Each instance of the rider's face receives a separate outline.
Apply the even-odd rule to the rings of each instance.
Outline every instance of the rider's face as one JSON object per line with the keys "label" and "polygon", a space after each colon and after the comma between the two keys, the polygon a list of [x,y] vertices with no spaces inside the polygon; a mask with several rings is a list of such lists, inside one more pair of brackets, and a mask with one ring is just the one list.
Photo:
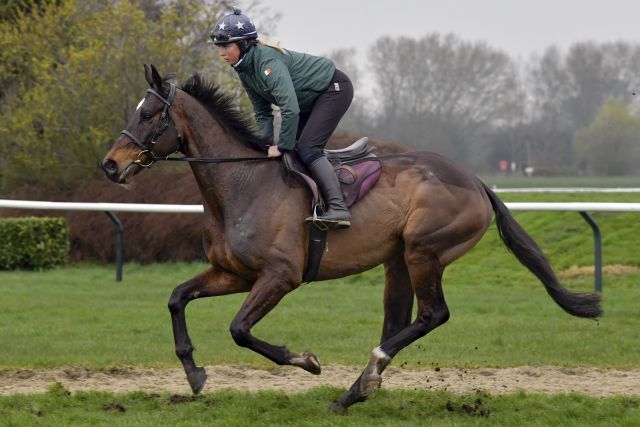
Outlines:
{"label": "rider's face", "polygon": [[233,65],[239,61],[241,52],[237,44],[235,43],[231,43],[223,45],[218,45],[219,56],[224,60],[230,64]]}

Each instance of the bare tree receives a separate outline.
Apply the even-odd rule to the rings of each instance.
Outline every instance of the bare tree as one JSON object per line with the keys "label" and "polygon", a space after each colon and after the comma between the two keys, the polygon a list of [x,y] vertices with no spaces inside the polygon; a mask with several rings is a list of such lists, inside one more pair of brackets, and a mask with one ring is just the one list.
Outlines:
{"label": "bare tree", "polygon": [[621,42],[597,44],[592,42],[581,42],[573,45],[565,56],[557,47],[549,47],[540,58],[532,58],[532,63],[527,80],[527,84],[532,95],[532,108],[534,112],[529,128],[530,151],[532,160],[539,168],[566,170],[566,164],[577,164],[574,152],[573,140],[577,132],[591,124],[598,112],[609,99],[615,98],[628,105],[635,101],[632,94],[640,76],[637,70],[640,65],[640,45]]}
{"label": "bare tree", "polygon": [[566,58],[557,47],[553,46],[546,49],[542,56],[532,58],[532,63],[529,69],[526,83],[531,95],[532,116],[527,130],[528,160],[540,170],[557,167],[571,162],[571,143],[574,128],[568,106],[569,100],[576,97],[578,91],[573,84],[571,76],[566,65]]}
{"label": "bare tree", "polygon": [[418,40],[402,37],[397,39],[383,38],[377,41],[369,52],[370,68],[375,70],[376,94],[379,105],[378,132],[383,136],[399,142],[437,151],[464,161],[468,160],[471,146],[479,141],[478,137],[482,132],[498,123],[512,107],[513,97],[517,84],[517,73],[513,62],[508,55],[481,42],[474,43],[463,41],[453,35],[432,34]]}

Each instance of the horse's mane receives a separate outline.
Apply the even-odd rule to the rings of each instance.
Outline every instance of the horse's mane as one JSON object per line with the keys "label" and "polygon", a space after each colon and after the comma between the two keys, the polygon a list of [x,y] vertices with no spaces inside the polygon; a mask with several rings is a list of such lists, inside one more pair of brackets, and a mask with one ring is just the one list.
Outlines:
{"label": "horse's mane", "polygon": [[226,128],[232,132],[236,137],[251,148],[264,152],[266,151],[266,146],[272,144],[272,142],[255,134],[251,129],[251,122],[238,108],[231,98],[222,92],[220,88],[204,79],[198,74],[194,74],[182,85],[181,89],[199,101],[209,112],[214,117]]}

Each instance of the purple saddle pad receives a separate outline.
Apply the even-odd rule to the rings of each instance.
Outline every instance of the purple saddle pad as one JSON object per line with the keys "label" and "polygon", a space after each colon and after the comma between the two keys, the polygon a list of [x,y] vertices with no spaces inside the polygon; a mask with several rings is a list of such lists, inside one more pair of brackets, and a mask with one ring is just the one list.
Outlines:
{"label": "purple saddle pad", "polygon": [[343,164],[338,167],[337,172],[338,178],[341,184],[342,193],[347,207],[351,206],[364,197],[376,183],[380,175],[381,169],[381,165],[378,158],[366,158],[347,164]]}

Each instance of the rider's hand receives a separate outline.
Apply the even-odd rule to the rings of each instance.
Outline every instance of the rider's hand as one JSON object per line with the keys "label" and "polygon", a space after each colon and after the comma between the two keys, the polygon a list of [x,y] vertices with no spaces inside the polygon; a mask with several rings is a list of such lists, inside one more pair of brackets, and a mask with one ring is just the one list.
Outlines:
{"label": "rider's hand", "polygon": [[268,157],[272,158],[278,157],[282,155],[282,152],[278,149],[277,145],[273,145],[268,147]]}

